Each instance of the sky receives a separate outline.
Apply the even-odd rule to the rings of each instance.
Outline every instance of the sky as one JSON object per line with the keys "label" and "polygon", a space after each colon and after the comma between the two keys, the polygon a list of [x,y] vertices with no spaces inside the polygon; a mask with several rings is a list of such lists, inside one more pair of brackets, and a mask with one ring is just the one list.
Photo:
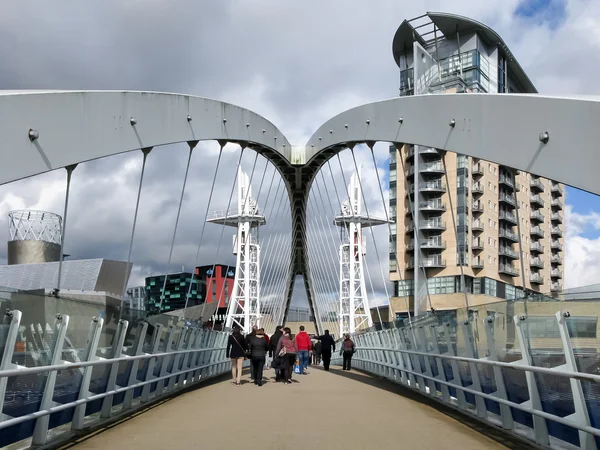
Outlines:
{"label": "sky", "polygon": [[[103,89],[163,91],[210,97],[246,107],[271,120],[295,144],[303,145],[322,122],[350,107],[397,96],[399,75],[391,53],[392,37],[403,19],[416,17],[427,11],[442,11],[468,16],[488,25],[501,35],[542,95],[600,94],[596,76],[600,71],[600,59],[588,56],[598,54],[600,43],[600,3],[592,0],[503,0],[499,1],[461,0],[412,1],[404,0],[343,0],[290,2],[278,0],[143,0],[88,2],[66,1],[52,8],[40,8],[37,2],[25,0],[4,5],[0,21],[0,89]],[[83,164],[74,171],[65,251],[74,257],[126,259],[141,161],[141,151]],[[140,284],[145,276],[166,270],[174,224],[188,152],[185,146],[175,145],[154,149],[149,155],[132,258],[135,264],[131,284]],[[191,269],[196,260],[197,247],[206,210],[226,209],[240,149],[230,145],[224,149],[218,184],[210,206],[207,198],[219,151],[217,143],[200,143],[193,156],[170,270]],[[565,288],[600,282],[600,199],[568,187],[566,195],[566,241]],[[65,171],[56,171],[0,187],[0,242],[8,237],[7,212],[23,208],[42,209],[62,214],[65,186]],[[262,206],[271,217],[262,237],[274,243],[264,249],[265,274],[279,266],[285,239],[289,238],[289,216],[272,201]],[[198,263],[232,262],[230,230],[207,224]],[[385,297],[386,284],[379,273],[387,270],[387,235],[381,231],[367,252],[376,297]],[[363,168],[366,200],[373,214],[384,212],[369,153],[359,149],[355,155]],[[317,221],[309,245],[314,253],[328,237],[327,251],[335,250],[335,240],[326,221],[331,219],[328,204],[315,203],[314,219],[325,218],[320,227]],[[375,150],[385,195],[387,149],[379,144]],[[347,178],[354,169],[351,154],[344,152],[340,158]],[[266,162],[260,156],[253,185],[257,193]],[[250,173],[255,155],[246,151],[241,166]],[[335,277],[335,254],[323,268]],[[296,283],[295,303],[302,303],[300,284]],[[6,261],[6,249],[0,245],[0,263]],[[343,192],[339,167],[333,171]],[[260,197],[268,198],[265,185]]]}

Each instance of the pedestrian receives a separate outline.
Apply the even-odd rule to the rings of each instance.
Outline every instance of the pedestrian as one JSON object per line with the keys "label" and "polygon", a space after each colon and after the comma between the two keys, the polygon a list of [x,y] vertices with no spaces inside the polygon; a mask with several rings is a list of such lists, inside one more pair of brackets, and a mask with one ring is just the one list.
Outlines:
{"label": "pedestrian", "polygon": [[263,371],[266,358],[269,348],[267,341],[264,336],[264,329],[261,328],[257,330],[255,335],[251,338],[250,345],[251,362],[254,369],[254,383],[259,386],[263,386]]}
{"label": "pedestrian", "polygon": [[312,343],[309,335],[305,332],[305,328],[302,324],[300,327],[300,331],[296,337],[296,345],[300,367],[300,374],[305,375],[309,373],[306,371],[310,358],[310,353],[312,350]]}
{"label": "pedestrian", "polygon": [[313,344],[313,364],[316,365],[320,365],[321,362],[322,344],[320,340],[316,340]]}
{"label": "pedestrian", "polygon": [[341,350],[343,358],[343,370],[351,370],[351,361],[352,357],[355,352],[355,347],[354,343],[351,339],[349,334],[346,334],[343,342],[342,343],[342,348]]}
{"label": "pedestrian", "polygon": [[241,382],[241,378],[243,366],[243,362],[245,359],[246,352],[248,347],[239,327],[236,327],[231,335],[229,336],[226,351],[226,357],[231,359],[232,367],[232,384],[240,386]]}
{"label": "pedestrian", "polygon": [[323,361],[324,369],[325,371],[329,371],[332,352],[335,352],[335,342],[334,338],[330,335],[329,330],[325,330],[325,334],[321,336],[315,337],[321,344],[321,356]]}
{"label": "pedestrian", "polygon": [[282,372],[282,358],[278,354],[276,350],[280,340],[282,338],[284,331],[284,326],[277,326],[275,333],[271,336],[270,343],[270,353],[273,358],[272,366],[275,371],[275,381],[277,382],[283,379]]}
{"label": "pedestrian", "polygon": [[[256,334],[258,327],[254,325],[251,332],[247,335],[246,336],[246,342],[248,350],[250,349],[251,340]],[[254,380],[255,378],[254,368],[252,364],[250,364],[250,374],[251,380]],[[250,354],[246,356],[250,357]]]}
{"label": "pedestrian", "polygon": [[296,360],[297,350],[295,342],[292,334],[290,328],[284,327],[283,335],[279,341],[276,350],[276,355],[282,358],[282,374],[286,384],[292,383],[292,378],[293,368]]}

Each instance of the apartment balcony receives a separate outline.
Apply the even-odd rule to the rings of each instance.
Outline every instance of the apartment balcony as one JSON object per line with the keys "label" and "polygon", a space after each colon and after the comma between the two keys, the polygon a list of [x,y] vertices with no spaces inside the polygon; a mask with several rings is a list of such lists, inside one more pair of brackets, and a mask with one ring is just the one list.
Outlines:
{"label": "apartment balcony", "polygon": [[414,165],[412,165],[406,169],[405,174],[406,176],[410,176],[414,175],[415,170]]}
{"label": "apartment balcony", "polygon": [[530,186],[532,190],[532,191],[543,192],[544,192],[545,188],[545,187],[541,180],[532,178],[530,182]]}
{"label": "apartment balcony", "polygon": [[419,172],[422,173],[438,173],[442,174],[445,173],[444,166],[441,162],[434,162],[430,163],[423,163],[419,165]]}
{"label": "apartment balcony", "polygon": [[412,210],[410,206],[407,206],[405,209],[405,215],[412,215]]}
{"label": "apartment balcony", "polygon": [[420,210],[433,211],[443,211],[447,210],[445,204],[441,201],[428,201],[426,202],[420,202],[419,204],[419,208]]}
{"label": "apartment balcony", "polygon": [[544,253],[545,250],[543,245],[539,242],[532,242],[530,245],[530,251],[533,253]]}
{"label": "apartment balcony", "polygon": [[408,196],[410,193],[411,197],[414,193],[414,184],[412,183],[408,183],[408,187],[405,193],[405,196]]}
{"label": "apartment balcony", "polygon": [[558,283],[553,283],[555,282],[551,283],[551,292],[561,292],[562,290],[562,285]]}
{"label": "apartment balcony", "polygon": [[540,205],[538,206],[543,207],[545,204],[544,200],[538,195],[531,194],[530,197],[530,203]]}
{"label": "apartment balcony", "polygon": [[544,215],[542,214],[538,211],[532,211],[530,215],[531,222],[532,221],[541,222],[543,223],[545,219]]}
{"label": "apartment balcony", "polygon": [[514,195],[512,195],[504,193],[500,193],[499,196],[499,201],[507,203],[513,206],[516,206],[516,201]]}
{"label": "apartment balcony", "polygon": [[441,240],[442,239],[425,239],[427,240],[422,240],[420,243],[420,248],[423,249],[445,249],[446,247],[446,242]]}
{"label": "apartment balcony", "polygon": [[482,212],[484,211],[484,207],[482,202],[480,201],[474,201],[472,204],[472,211],[475,212]]}
{"label": "apartment balcony", "polygon": [[406,159],[408,159],[414,156],[414,146],[411,146],[406,153],[405,158]]}
{"label": "apartment balcony", "polygon": [[479,220],[474,220],[471,225],[472,231],[483,231],[484,229],[484,225],[483,221]]}
{"label": "apartment balcony", "polygon": [[551,205],[552,209],[556,209],[556,210],[564,208],[563,207],[563,203],[558,199],[553,199],[551,203]]}
{"label": "apartment balcony", "polygon": [[551,235],[553,236],[562,237],[563,235],[563,234],[562,230],[558,227],[553,227],[551,231]]}
{"label": "apartment balcony", "polygon": [[405,233],[410,233],[414,231],[414,225],[413,223],[409,223],[405,228]]}
{"label": "apartment balcony", "polygon": [[556,195],[557,196],[563,196],[563,191],[562,186],[561,188],[559,184],[553,184],[551,190],[552,194]]}
{"label": "apartment balcony", "polygon": [[562,246],[559,241],[555,240],[552,240],[551,245],[551,249],[556,250],[562,250]]}
{"label": "apartment balcony", "polygon": [[542,269],[544,268],[544,262],[541,258],[537,257],[530,260],[530,267],[536,267]]}
{"label": "apartment balcony", "polygon": [[542,284],[544,283],[544,279],[542,275],[536,273],[532,273],[530,276],[530,282],[534,284]]}
{"label": "apartment balcony", "polygon": [[430,268],[441,268],[446,267],[446,263],[445,260],[440,257],[435,256],[437,257],[423,258],[421,261],[423,267]]}
{"label": "apartment balcony", "polygon": [[505,246],[500,246],[499,249],[499,254],[500,256],[504,256],[511,259],[518,260],[519,258],[518,253],[514,251],[511,247]]}
{"label": "apartment balcony", "polygon": [[472,186],[472,190],[473,194],[483,194],[484,192],[483,185],[480,183],[473,183]]}
{"label": "apartment balcony", "polygon": [[437,149],[429,147],[430,148],[423,148],[419,149],[419,154],[426,154],[435,155],[439,155],[439,153]]}
{"label": "apartment balcony", "polygon": [[472,250],[482,250],[484,247],[484,240],[481,238],[477,238],[472,240],[472,244],[471,246]]}
{"label": "apartment balcony", "polygon": [[446,228],[446,223],[440,220],[421,220],[419,226],[421,231],[422,230],[445,230]]}
{"label": "apartment balcony", "polygon": [[561,271],[558,269],[552,269],[550,272],[551,277],[554,278],[562,278],[562,271]]}
{"label": "apartment balcony", "polygon": [[500,210],[499,213],[499,218],[500,220],[504,220],[516,225],[518,223],[516,215],[510,212],[502,210]]}
{"label": "apartment balcony", "polygon": [[435,181],[433,182],[424,182],[419,184],[419,190],[422,192],[432,192],[441,193],[446,192],[446,188],[445,184],[440,181]]}
{"label": "apartment balcony", "polygon": [[515,233],[508,229],[502,228],[499,229],[499,234],[500,238],[505,238],[510,240],[514,242],[518,242],[519,240],[519,236]]}
{"label": "apartment balcony", "polygon": [[530,235],[538,236],[541,238],[543,238],[545,234],[543,230],[538,226],[534,227],[533,226],[530,230]]}
{"label": "apartment balcony", "polygon": [[562,258],[559,254],[555,254],[551,256],[551,263],[553,264],[562,265]]}
{"label": "apartment balcony", "polygon": [[499,264],[499,273],[508,275],[513,277],[517,277],[519,274],[518,270],[513,266],[510,264],[501,264],[503,263]]}
{"label": "apartment balcony", "polygon": [[512,177],[504,175],[501,174],[499,178],[499,183],[510,187],[514,189],[514,183],[512,179]]}
{"label": "apartment balcony", "polygon": [[551,218],[552,221],[555,222],[559,223],[563,223],[563,218],[561,214],[557,212],[556,213],[552,213]]}
{"label": "apartment balcony", "polygon": [[471,267],[474,269],[483,269],[484,267],[484,261],[483,259],[478,257],[479,258],[473,258],[472,260]]}
{"label": "apartment balcony", "polygon": [[484,169],[482,164],[481,163],[477,163],[472,165],[472,174],[475,175],[483,175],[484,173]]}
{"label": "apartment balcony", "polygon": [[407,251],[414,251],[415,246],[414,241],[414,240],[407,243],[405,247]]}

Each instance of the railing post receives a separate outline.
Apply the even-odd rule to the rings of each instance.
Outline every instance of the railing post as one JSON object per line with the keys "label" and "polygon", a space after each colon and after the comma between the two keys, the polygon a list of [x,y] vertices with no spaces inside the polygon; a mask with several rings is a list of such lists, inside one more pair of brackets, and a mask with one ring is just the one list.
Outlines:
{"label": "railing post", "polygon": [[[425,353],[429,353],[427,347],[427,343],[425,330],[423,326],[419,326],[418,332],[420,344],[418,350]],[[425,365],[424,371],[427,376],[433,378],[433,372],[431,368],[431,362],[429,356],[424,356],[423,358]],[[429,395],[436,398],[438,397],[437,392],[437,388],[434,381],[432,379],[428,379],[427,382],[429,389]]]}
{"label": "railing post", "polygon": [[[191,367],[195,368],[196,370],[190,372],[187,383],[195,383],[199,381],[199,375],[200,371],[197,369],[200,365],[200,360],[202,355],[202,351],[196,351],[191,356]],[[192,348],[196,350],[200,350],[202,348],[202,344],[204,340],[204,329],[199,329],[194,342]]]}
{"label": "railing post", "polygon": [[[513,363],[516,365],[533,365],[531,356],[529,350],[529,346],[522,327],[523,322],[527,319],[524,315],[522,316],[514,316],[514,321],[520,343],[520,347],[522,352],[522,359]],[[525,372],[528,391],[530,399],[522,404],[528,406],[539,411],[543,411],[543,409],[534,373],[527,371]],[[532,414],[536,443],[549,447],[549,437],[547,427],[546,419]]]}
{"label": "railing post", "polygon": [[[173,352],[173,339],[175,328],[173,325],[169,325],[166,338],[165,337],[166,344],[164,353],[169,353]],[[164,377],[169,370],[169,366],[172,356],[170,355],[166,355],[161,358],[159,377]],[[162,396],[163,394],[165,383],[165,379],[160,379],[162,380],[157,381],[157,384],[154,397]]]}
{"label": "railing post", "polygon": [[[565,364],[555,368],[561,370],[565,370],[575,372],[579,372],[572,345],[566,320],[571,315],[566,311],[558,311],[556,315],[561,337],[562,345],[565,356]],[[591,426],[589,414],[580,380],[572,377],[569,378],[572,394],[575,412],[564,418],[572,420],[579,425]],[[579,430],[579,434],[580,448],[584,450],[597,450],[595,438],[592,434]]]}
{"label": "railing post", "polygon": [[[486,333],[486,337],[488,345],[489,357],[480,359],[488,359],[494,361],[499,361],[493,331],[495,317],[490,316],[484,320]],[[503,400],[508,400],[507,393],[501,368],[493,365],[493,370],[496,387],[496,391],[494,395]],[[499,402],[499,406],[501,414],[502,426],[504,429],[511,430],[514,428],[514,423],[512,413],[510,407]]]}
{"label": "railing post", "polygon": [[[83,361],[93,361],[97,359],[97,355],[96,355],[102,329],[104,322],[104,318],[95,318],[94,316],[91,323],[87,349]],[[83,375],[80,387],[78,399],[80,400],[89,397],[90,393],[89,388],[93,367],[92,366],[88,366],[83,369]],[[72,420],[72,430],[79,430],[83,428],[87,403],[85,403],[75,407],[74,414]]]}
{"label": "railing post", "polygon": [[[415,376],[412,372],[414,373],[413,361],[410,355],[406,353],[402,352],[401,354],[404,359],[404,362],[407,369],[411,371],[411,372],[407,372],[408,379],[410,384],[410,388],[417,389],[417,384]],[[400,338],[399,342],[401,350],[407,350],[405,328],[401,328],[399,331],[399,338]]]}
{"label": "railing post", "polygon": [[[419,347],[417,340],[416,334],[412,325],[409,325],[410,329],[410,333],[408,333],[407,339],[411,346],[411,350],[418,351]],[[424,369],[421,364],[421,360],[419,355],[410,354],[409,356],[413,361],[413,370],[417,371],[421,374],[424,374]],[[421,376],[417,375],[417,381],[419,390],[424,394],[427,394],[426,384],[425,379]],[[410,340],[410,336],[412,336],[412,341]]]}
{"label": "railing post", "polygon": [[[128,327],[128,321],[124,320],[119,320],[114,338],[113,339],[113,343],[111,351],[111,358],[119,358],[122,354],[122,350]],[[110,370],[107,384],[106,391],[110,391],[115,389],[119,366],[119,363],[114,363],[110,365]],[[100,418],[109,418],[112,413],[113,401],[114,395],[109,396],[104,398],[102,404]]]}
{"label": "railing post", "polygon": [[[437,337],[436,325],[430,325],[430,331],[431,341],[433,348],[433,353],[440,356],[440,351],[438,342]],[[436,365],[438,372],[438,376],[436,377],[442,381],[447,381],[442,359],[438,357],[435,357]],[[451,402],[448,386],[442,383],[440,384],[442,399],[446,404]]]}
{"label": "railing post", "polygon": [[[53,339],[51,350],[50,365],[57,365],[62,361],[61,357],[65,338],[70,316],[66,315],[57,314],[54,326]],[[53,404],[54,389],[58,373],[54,370],[48,373],[39,409],[40,411],[49,409]],[[43,445],[47,443],[47,438],[50,415],[44,415],[36,420],[32,441],[32,445]]]}
{"label": "railing post", "polygon": [[[19,368],[16,364],[12,363],[14,352],[22,315],[21,311],[15,310],[5,312],[3,323],[9,327],[2,357],[0,360],[0,371]],[[8,417],[2,413],[8,381],[8,377],[0,377],[0,422]]]}
{"label": "railing post", "polygon": [[[137,356],[142,355],[148,326],[149,325],[145,322],[138,325],[136,336],[133,346],[133,356]],[[133,360],[128,377],[127,386],[130,386],[136,383],[137,379],[140,360]],[[122,409],[124,411],[131,408],[134,396],[134,389],[130,389],[125,392]]]}
{"label": "railing post", "polygon": [[[176,349],[177,352],[182,351],[184,343],[190,329],[187,326],[180,329],[180,333],[177,344]],[[175,356],[173,365],[172,369],[170,373],[175,373],[179,372],[179,368],[182,354],[177,353]],[[178,375],[170,377],[167,386],[167,392],[171,392],[175,387],[175,382],[180,376]]]}
{"label": "railing post", "polygon": [[[468,358],[475,359],[475,355],[472,331],[472,323],[467,320],[461,324],[465,341],[465,350]],[[472,383],[469,387],[478,392],[482,392],[481,384],[477,364],[473,362],[468,362],[471,375]],[[477,416],[484,419],[487,417],[487,410],[484,398],[478,395],[475,395],[475,401]]]}
{"label": "railing post", "polygon": [[[450,360],[450,366],[452,370],[453,374],[452,380],[448,380],[453,384],[462,387],[462,379],[457,361],[453,360]],[[445,326],[443,328],[447,346],[447,352],[449,356],[456,356],[454,350],[450,336],[449,331],[450,323],[445,323]],[[464,410],[468,410],[465,393],[463,390],[456,388],[456,394],[457,398],[459,407]]]}
{"label": "railing post", "polygon": [[[408,376],[406,371],[407,369],[404,358],[404,354],[396,350],[394,353],[397,362],[395,366],[399,367],[400,375],[399,382],[405,386],[409,386]],[[397,328],[391,331],[391,336],[393,340],[394,348],[397,350],[403,349],[400,343],[401,338],[400,334],[400,330]]]}
{"label": "railing post", "polygon": [[[190,351],[193,347],[197,334],[197,329],[191,329],[188,334],[187,339],[184,346],[184,351]],[[186,380],[190,379],[190,375],[194,372],[190,370],[184,374],[180,375],[177,385],[178,389],[185,387],[189,382]],[[182,370],[187,370],[192,368],[192,359],[193,353],[185,353],[182,364]]]}
{"label": "railing post", "polygon": [[[163,329],[163,325],[157,323],[154,327],[154,334],[153,332],[150,354],[155,354],[158,350]],[[153,373],[157,358],[156,357],[148,359],[146,376],[144,381],[149,381],[154,378],[155,378]],[[151,382],[143,386],[141,396],[141,402],[144,403],[149,401],[151,385]]]}

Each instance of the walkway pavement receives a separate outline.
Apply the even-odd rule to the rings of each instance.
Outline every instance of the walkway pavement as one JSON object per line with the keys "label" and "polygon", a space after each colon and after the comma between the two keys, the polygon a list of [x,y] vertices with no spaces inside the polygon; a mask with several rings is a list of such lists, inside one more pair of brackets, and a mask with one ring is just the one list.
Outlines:
{"label": "walkway pavement", "polygon": [[[291,385],[269,382],[260,388],[247,381],[243,386],[232,386],[228,380],[204,386],[163,403],[115,426],[92,436],[71,447],[78,450],[123,448],[129,450],[172,449],[232,449],[236,448],[274,450],[309,449],[446,449],[500,449],[506,447],[453,418],[437,410],[437,404],[429,405],[421,402],[418,394],[405,396],[397,394],[400,388],[392,383],[357,372],[344,372],[335,368],[329,373],[313,368],[307,376],[295,376],[296,382]],[[270,369],[265,375],[270,377],[274,374]]]}

